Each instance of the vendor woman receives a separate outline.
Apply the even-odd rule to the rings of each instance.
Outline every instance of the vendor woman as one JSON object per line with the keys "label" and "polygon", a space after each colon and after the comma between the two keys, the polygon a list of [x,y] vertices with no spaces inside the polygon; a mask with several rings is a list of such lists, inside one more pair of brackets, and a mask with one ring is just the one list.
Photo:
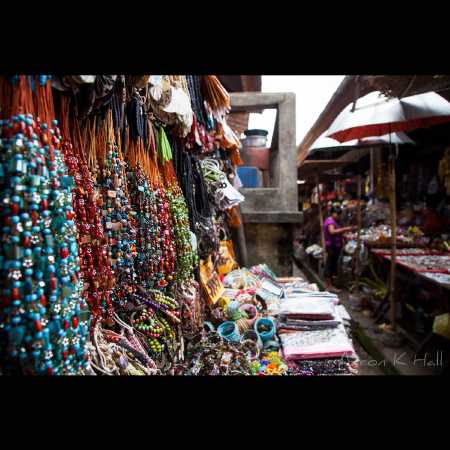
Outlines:
{"label": "vendor woman", "polygon": [[327,257],[325,271],[325,276],[328,290],[339,291],[332,288],[332,278],[337,276],[338,268],[338,262],[342,247],[342,234],[352,230],[355,227],[344,227],[340,228],[337,222],[342,210],[337,206],[333,206],[330,211],[330,215],[324,222],[324,233]]}

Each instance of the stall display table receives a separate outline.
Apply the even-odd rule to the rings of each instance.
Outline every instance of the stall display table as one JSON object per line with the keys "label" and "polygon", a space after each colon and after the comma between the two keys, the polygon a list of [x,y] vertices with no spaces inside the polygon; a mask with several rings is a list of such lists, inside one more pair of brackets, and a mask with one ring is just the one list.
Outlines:
{"label": "stall display table", "polygon": [[[445,301],[444,308],[449,309],[448,301],[450,297],[449,293],[450,289],[450,254],[424,248],[404,248],[397,251],[396,263],[398,267],[406,270],[406,272],[427,284],[431,288],[433,285],[439,297]],[[391,257],[390,251],[383,249],[377,249],[371,248],[370,253],[381,260],[390,263]],[[433,337],[433,331],[430,331],[425,338],[418,343],[417,348],[417,352],[421,352],[425,345]]]}
{"label": "stall display table", "polygon": [[[404,268],[418,276],[450,290],[450,255],[445,253],[430,249],[418,248],[406,248],[397,250],[396,264]],[[390,252],[382,249],[370,249],[371,253],[389,262],[391,258]]]}

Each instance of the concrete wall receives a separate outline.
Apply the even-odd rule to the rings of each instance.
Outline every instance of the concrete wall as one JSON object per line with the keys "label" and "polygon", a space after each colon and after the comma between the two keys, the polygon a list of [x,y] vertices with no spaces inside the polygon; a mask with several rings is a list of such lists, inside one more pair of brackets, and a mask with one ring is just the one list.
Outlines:
{"label": "concrete wall", "polygon": [[[241,206],[244,222],[246,214],[265,212],[272,212],[276,214],[284,212],[294,213],[298,211],[298,198],[295,133],[296,128],[295,115],[295,93],[232,93],[231,98],[231,113],[250,112],[256,109],[277,108],[277,116],[272,145],[270,152],[270,165],[269,170],[272,188],[241,189],[246,200]],[[274,218],[274,222],[279,222],[278,218]]]}
{"label": "concrete wall", "polygon": [[274,272],[278,276],[292,276],[292,255],[293,251],[292,244],[292,226],[287,224],[257,224],[251,223],[245,225],[245,231],[248,254],[248,266],[266,263]]}
{"label": "concrete wall", "polygon": [[245,231],[248,266],[265,263],[279,276],[292,276],[293,232],[293,224],[302,222],[302,215],[298,210],[298,197],[295,130],[295,93],[250,93],[241,93],[231,94],[231,102],[232,112],[247,112],[270,108],[277,108],[277,115],[270,153],[270,187],[266,188],[246,189],[241,190],[246,199],[241,208]]}

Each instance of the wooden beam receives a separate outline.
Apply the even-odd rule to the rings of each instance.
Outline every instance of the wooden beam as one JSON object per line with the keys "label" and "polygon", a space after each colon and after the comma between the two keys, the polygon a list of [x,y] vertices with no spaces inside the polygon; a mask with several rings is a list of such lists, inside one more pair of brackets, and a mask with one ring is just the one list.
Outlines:
{"label": "wooden beam", "polygon": [[326,261],[326,247],[324,231],[324,225],[323,220],[324,222],[322,207],[320,191],[320,187],[319,176],[320,175],[316,174],[316,183],[318,198],[318,202],[319,218],[320,222],[321,240],[321,245],[323,249],[324,253],[324,257],[323,259],[325,263]]}
{"label": "wooden beam", "polygon": [[389,284],[390,310],[390,319],[392,331],[395,331],[396,325],[396,291],[395,293],[396,259],[397,233],[397,222],[396,199],[396,190],[395,167],[395,154],[390,147],[389,167],[389,171],[391,184],[390,188],[391,190],[390,194],[391,232],[391,256],[390,277]]}
{"label": "wooden beam", "polygon": [[234,93],[230,94],[231,108],[232,111],[251,111],[252,109],[257,110],[272,108],[277,108],[279,104],[284,102],[286,99],[286,94],[282,93]]}
{"label": "wooden beam", "polygon": [[361,209],[361,176],[362,175],[358,174],[357,179],[357,196],[358,200],[357,211],[357,244],[355,254],[355,262],[356,284],[356,293],[359,294],[360,290],[360,260],[361,238],[361,230],[362,226]]}

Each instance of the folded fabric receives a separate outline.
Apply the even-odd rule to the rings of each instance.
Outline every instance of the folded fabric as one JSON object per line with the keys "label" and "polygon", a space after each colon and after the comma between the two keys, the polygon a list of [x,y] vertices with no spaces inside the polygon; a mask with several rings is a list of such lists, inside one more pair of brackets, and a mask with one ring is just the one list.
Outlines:
{"label": "folded fabric", "polygon": [[280,332],[284,330],[312,331],[316,330],[337,328],[342,322],[338,320],[324,320],[320,321],[308,320],[300,320],[286,319],[282,318],[278,323],[278,329]]}
{"label": "folded fabric", "polygon": [[319,320],[332,319],[334,318],[334,305],[327,299],[310,297],[308,296],[298,296],[294,297],[289,297],[283,300],[280,305],[279,314],[292,318],[315,319]]}
{"label": "folded fabric", "polygon": [[289,361],[307,359],[327,358],[338,357],[356,357],[354,349],[343,327],[329,330],[309,331],[304,331],[281,334],[280,339],[282,343],[284,358]]}
{"label": "folded fabric", "polygon": [[297,301],[302,302],[306,299],[309,301],[319,301],[323,303],[328,303],[333,307],[337,306],[340,302],[339,297],[335,296],[324,296],[322,292],[292,292],[290,293],[285,291],[285,300],[292,300],[296,299]]}

